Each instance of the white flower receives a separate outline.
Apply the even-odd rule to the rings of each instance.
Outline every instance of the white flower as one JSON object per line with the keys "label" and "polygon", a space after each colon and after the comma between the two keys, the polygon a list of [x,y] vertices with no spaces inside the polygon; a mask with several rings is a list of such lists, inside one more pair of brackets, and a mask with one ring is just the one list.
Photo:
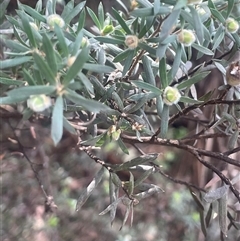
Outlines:
{"label": "white flower", "polygon": [[41,112],[50,107],[51,105],[51,99],[50,97],[43,94],[41,95],[34,95],[30,96],[30,97],[27,101],[27,106],[32,110],[35,112]]}
{"label": "white flower", "polygon": [[174,104],[177,104],[179,102],[181,95],[179,92],[179,90],[177,88],[168,86],[168,87],[165,88],[163,95],[163,100],[165,104],[170,106]]}

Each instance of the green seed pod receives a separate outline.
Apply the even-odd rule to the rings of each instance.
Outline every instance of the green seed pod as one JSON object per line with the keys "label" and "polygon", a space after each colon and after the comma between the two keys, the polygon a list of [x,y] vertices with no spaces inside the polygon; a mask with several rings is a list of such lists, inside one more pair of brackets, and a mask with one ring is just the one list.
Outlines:
{"label": "green seed pod", "polygon": [[226,21],[226,28],[229,33],[235,33],[237,32],[239,28],[239,24],[236,20],[232,18],[228,18]]}
{"label": "green seed pod", "polygon": [[168,86],[168,87],[165,88],[163,95],[163,100],[165,104],[170,106],[174,104],[177,104],[179,102],[181,95],[179,92],[179,90],[177,88]]}
{"label": "green seed pod", "polygon": [[183,45],[187,47],[190,46],[195,42],[196,38],[193,32],[194,31],[184,29],[182,30],[178,33],[177,38],[178,42],[182,43]]}
{"label": "green seed pod", "polygon": [[51,14],[53,15],[49,15],[47,18],[47,23],[52,31],[54,28],[54,26],[55,24],[62,28],[64,27],[65,23],[61,16],[60,16],[57,14]]}
{"label": "green seed pod", "polygon": [[112,25],[106,25],[101,32],[101,35],[105,36],[106,35],[114,31],[114,26]]}
{"label": "green seed pod", "polygon": [[27,101],[27,106],[32,110],[35,112],[41,112],[50,107],[51,105],[51,99],[50,97],[43,94],[41,95],[34,95],[30,96],[30,97]]}

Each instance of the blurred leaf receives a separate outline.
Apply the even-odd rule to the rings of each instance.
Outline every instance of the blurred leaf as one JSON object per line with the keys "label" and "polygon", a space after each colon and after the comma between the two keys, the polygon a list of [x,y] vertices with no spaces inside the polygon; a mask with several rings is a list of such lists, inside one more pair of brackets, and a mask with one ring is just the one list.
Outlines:
{"label": "blurred leaf", "polygon": [[144,182],[142,181],[144,181],[153,173],[154,169],[152,166],[150,169],[146,171],[139,177],[138,178],[135,182],[134,187],[136,187],[142,183]]}
{"label": "blurred leaf", "polygon": [[[68,1],[66,5],[65,5],[63,10],[61,14],[61,17],[65,20],[73,10],[74,6],[74,2],[75,1],[72,0]],[[50,13],[50,11],[53,11],[51,10],[50,9],[49,14],[52,14],[56,12]],[[53,4],[49,1],[47,1],[50,3],[51,6]]]}
{"label": "blurred leaf", "polygon": [[176,9],[178,10],[173,10],[172,12],[163,23],[162,26],[161,31],[159,35],[160,41],[159,43],[161,44],[169,35],[173,30],[173,26],[175,25],[178,18],[180,14],[181,10],[182,9]]}
{"label": "blurred leaf", "polygon": [[150,44],[142,43],[141,42],[138,44],[138,48],[139,47],[149,53],[150,55],[155,56],[156,56],[156,49],[150,46],[148,45]]}
{"label": "blurred leaf", "polygon": [[175,7],[174,5],[174,10],[177,10],[187,6],[188,1],[186,0],[178,0],[176,3]]}
{"label": "blurred leaf", "polygon": [[84,75],[81,71],[78,75],[81,81],[87,90],[92,94],[94,93],[94,90],[92,85],[90,81],[86,76],[87,75]]}
{"label": "blurred leaf", "polygon": [[49,38],[46,34],[45,32],[43,35],[43,48],[46,58],[47,63],[49,66],[54,76],[58,75],[57,74],[57,65],[55,53],[52,43]]}
{"label": "blurred leaf", "polygon": [[2,42],[3,40],[4,45],[6,45],[6,47],[11,48],[9,49],[15,50],[19,52],[29,52],[31,49],[27,47],[26,46],[21,44],[16,41],[10,40],[11,39],[4,40],[3,38]]}
{"label": "blurred leaf", "polygon": [[6,78],[0,77],[0,83],[6,85],[14,85],[21,86],[25,83],[23,81],[11,79],[10,78]]}
{"label": "blurred leaf", "polygon": [[86,1],[83,1],[78,4],[70,11],[64,16],[64,20],[66,24],[69,24],[73,18],[77,16],[84,7],[86,3]]}
{"label": "blurred leaf", "polygon": [[101,26],[101,29],[105,28],[104,27],[104,16],[105,18],[104,10],[102,2],[100,2],[98,8],[98,19]]}
{"label": "blurred leaf", "polygon": [[30,56],[26,56],[22,57],[18,57],[11,59],[1,60],[0,63],[0,70],[13,67],[24,64],[24,63],[28,62],[33,58]]}
{"label": "blurred leaf", "polygon": [[168,45],[166,44],[159,44],[159,45],[156,51],[156,54],[160,61],[161,60],[164,58]]}
{"label": "blurred leaf", "polygon": [[11,104],[16,104],[26,100],[26,97],[18,96],[12,96],[14,97],[10,96],[5,96],[7,97],[0,97],[0,105]]}
{"label": "blurred leaf", "polygon": [[169,85],[167,75],[166,59],[164,58],[162,58],[159,63],[159,74],[161,83],[161,87],[164,89]]}
{"label": "blurred leaf", "polygon": [[76,55],[76,54],[79,50],[82,44],[83,36],[83,31],[80,31],[76,37],[76,38],[72,46],[71,54],[72,56]]}
{"label": "blurred leaf", "polygon": [[228,18],[230,15],[233,9],[235,1],[233,0],[228,0],[227,3],[228,3],[227,14],[226,18]]}
{"label": "blurred leaf", "polygon": [[86,63],[89,58],[89,49],[90,48],[87,47],[83,48],[76,58],[76,59],[72,65],[71,65],[63,79],[63,83],[66,87],[70,82],[71,80],[75,78],[79,71],[80,72],[83,68],[84,64]]}
{"label": "blurred leaf", "polygon": [[202,101],[196,100],[186,96],[181,96],[180,100],[178,101],[180,102],[194,104],[200,104],[204,102]]}
{"label": "blurred leaf", "polygon": [[120,148],[125,154],[129,155],[129,153],[128,149],[120,137],[117,141],[118,144]]}
{"label": "blurred leaf", "polygon": [[150,162],[154,161],[158,156],[158,154],[157,153],[153,153],[151,154],[147,154],[139,156],[127,162],[121,164],[115,167],[114,166],[114,171],[118,171],[127,170],[131,167],[139,165]]}
{"label": "blurred leaf", "polygon": [[221,198],[228,192],[229,188],[229,186],[225,185],[223,186],[218,188],[214,190],[212,190],[205,194],[204,199],[206,202],[211,203]]}
{"label": "blurred leaf", "polygon": [[202,72],[195,75],[189,79],[177,85],[176,87],[180,90],[187,88],[194,84],[195,84],[200,81],[204,79],[211,71],[205,71],[207,72]]}
{"label": "blurred leaf", "polygon": [[86,13],[85,7],[80,14],[79,17],[77,27],[77,33],[84,28],[85,25]]}
{"label": "blurred leaf", "polygon": [[10,1],[11,0],[3,0],[2,2],[1,0],[0,7],[0,24],[2,24],[3,19],[5,15],[6,9]]}
{"label": "blurred leaf", "polygon": [[207,227],[209,227],[212,215],[213,209],[213,205],[211,202],[208,210],[207,213],[207,214],[205,218],[205,222]]}
{"label": "blurred leaf", "polygon": [[83,65],[83,69],[86,69],[93,72],[100,73],[109,73],[115,70],[111,67],[105,65],[95,64],[90,63],[86,63]]}
{"label": "blurred leaf", "polygon": [[142,59],[143,65],[144,70],[146,75],[146,79],[148,83],[154,86],[156,86],[155,76],[154,76],[150,60],[149,59],[147,56],[143,55]]}
{"label": "blurred leaf", "polygon": [[224,237],[227,237],[228,226],[227,221],[227,192],[218,200],[219,208],[218,206],[219,222],[220,227],[222,234],[223,232]]}
{"label": "blurred leaf", "polygon": [[131,50],[129,53],[128,57],[125,59],[124,66],[122,74],[123,77],[126,75],[130,68],[132,64],[132,62],[136,54],[136,51],[135,50]]}
{"label": "blurred leaf", "polygon": [[159,187],[157,185],[145,183],[141,183],[143,184],[139,184],[138,188],[143,190],[146,190],[137,194],[134,194],[134,196],[138,201],[139,199],[139,201],[152,195],[157,193],[164,192],[164,190],[163,190]]}
{"label": "blurred leaf", "polygon": [[124,199],[127,199],[125,198],[127,197],[123,196],[119,198],[114,202],[112,203],[108,206],[107,207],[107,208],[100,213],[98,214],[100,215],[104,215],[108,212],[114,208],[115,209],[118,204]]}
{"label": "blurred leaf", "polygon": [[55,77],[56,77],[50,68],[49,65],[48,66],[46,62],[37,52],[33,52],[33,57],[35,62],[38,67],[39,71],[44,75],[47,81],[49,81],[50,84],[55,85],[56,83]]}
{"label": "blurred leaf", "polygon": [[64,35],[61,28],[57,25],[55,25],[54,30],[58,38],[58,43],[60,47],[60,48],[62,51],[62,53],[64,57],[68,57],[69,54],[68,49]]}
{"label": "blurred leaf", "polygon": [[101,28],[101,24],[98,19],[96,15],[93,10],[87,7],[87,10],[91,18],[99,30],[103,29]]}
{"label": "blurred leaf", "polygon": [[31,86],[37,85],[37,83],[29,72],[25,69],[23,69],[24,80],[27,81],[28,85],[30,86],[33,85]]}
{"label": "blurred leaf", "polygon": [[229,150],[235,149],[234,148],[237,143],[239,134],[239,133],[240,132],[236,129],[229,139],[228,144],[228,146]]}
{"label": "blurred leaf", "polygon": [[223,39],[225,35],[224,27],[221,25],[220,25],[217,30],[215,35],[214,36],[213,41],[212,39],[213,45],[212,50],[214,50],[219,47],[219,46]]}
{"label": "blurred leaf", "polygon": [[124,41],[122,41],[122,40],[110,37],[107,37],[97,36],[94,38],[100,42],[105,43],[115,44],[119,45],[118,44],[120,45],[124,43]]}
{"label": "blurred leaf", "polygon": [[225,24],[225,20],[226,21],[220,12],[216,9],[210,8],[210,10],[213,16],[223,24]]}
{"label": "blurred leaf", "polygon": [[113,59],[113,62],[120,62],[127,58],[129,55],[133,50],[129,49],[127,49],[123,51],[119,54]]}
{"label": "blurred leaf", "polygon": [[69,89],[68,89],[66,94],[66,98],[73,102],[73,103],[78,104],[83,107],[83,108],[92,112],[99,113],[97,112],[109,110],[109,107],[99,102],[95,101],[91,99],[87,99],[73,91]]}
{"label": "blurred leaf", "polygon": [[22,4],[19,0],[18,3],[19,9],[22,9],[35,19],[41,22],[46,22],[46,18],[41,14],[29,6],[27,5]]}
{"label": "blurred leaf", "polygon": [[63,126],[66,130],[72,134],[75,134],[73,135],[77,134],[76,130],[75,129],[63,115]]}
{"label": "blurred leaf", "polygon": [[113,14],[116,19],[126,33],[127,34],[131,35],[132,33],[128,26],[127,26],[126,22],[119,14],[117,10],[113,9]]}
{"label": "blurred leaf", "polygon": [[144,97],[140,98],[136,104],[130,105],[130,108],[126,109],[126,106],[124,109],[124,113],[133,113],[135,112],[145,105],[148,98],[146,97],[148,96],[142,96]]}
{"label": "blurred leaf", "polygon": [[[175,77],[179,69],[180,63],[181,63],[182,49],[181,45],[179,44],[176,51],[176,55],[174,57],[174,61],[170,70],[168,73],[168,77],[169,75],[168,79],[170,79],[172,81]],[[170,81],[169,85],[171,83]]]}
{"label": "blurred leaf", "polygon": [[202,53],[206,55],[214,55],[214,53],[210,50],[209,49],[199,45],[195,43],[193,43],[192,46],[194,48]]}
{"label": "blurred leaf", "polygon": [[8,93],[7,91],[8,96],[12,97],[13,98],[17,96],[23,98],[28,98],[32,95],[39,95],[44,94],[48,95],[56,91],[56,87],[54,86],[24,86],[26,87],[22,87],[11,90]]}
{"label": "blurred leaf", "polygon": [[161,122],[160,131],[161,129],[160,133],[160,137],[164,139],[167,137],[168,128],[169,114],[169,106],[165,104],[164,103],[163,108],[161,115]]}
{"label": "blurred leaf", "polygon": [[62,137],[63,133],[63,98],[62,96],[58,96],[56,100],[55,104],[53,108],[52,117],[51,132],[51,136],[53,140],[55,146],[59,143]]}
{"label": "blurred leaf", "polygon": [[[94,190],[98,185],[102,179],[104,174],[104,167],[102,167],[97,173],[94,178],[90,183],[87,188],[84,189],[79,197],[77,201],[76,207],[76,211],[79,211],[84,204],[90,196]],[[98,215],[102,215],[104,214],[100,214]]]}
{"label": "blurred leaf", "polygon": [[131,82],[133,83],[138,87],[152,92],[156,94],[157,95],[161,95],[162,93],[160,89],[148,83],[146,83],[142,81],[138,80],[135,80]]}

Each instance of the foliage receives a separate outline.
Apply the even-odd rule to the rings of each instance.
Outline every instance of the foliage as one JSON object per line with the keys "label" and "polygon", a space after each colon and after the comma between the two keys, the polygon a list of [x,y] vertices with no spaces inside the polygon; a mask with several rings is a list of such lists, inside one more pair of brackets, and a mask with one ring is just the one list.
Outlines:
{"label": "foliage", "polygon": [[[165,192],[160,187],[146,180],[156,172],[165,175],[159,163],[159,152],[146,153],[138,146],[145,144],[173,147],[189,152],[200,163],[213,171],[222,181],[222,186],[210,192],[192,184],[172,178],[171,180],[188,186],[199,209],[202,233],[207,236],[207,228],[211,219],[212,206],[205,203],[219,202],[218,215],[222,241],[226,237],[229,230],[239,229],[239,222],[230,213],[227,206],[229,192],[235,196],[235,202],[240,201],[239,192],[234,185],[237,181],[233,182],[217,168],[205,159],[209,157],[240,168],[239,160],[228,156],[239,152],[240,104],[240,92],[239,83],[231,87],[226,82],[217,89],[211,89],[202,94],[198,87],[203,82],[207,85],[206,79],[214,69],[219,69],[224,79],[227,66],[231,63],[230,59],[240,47],[239,31],[229,31],[226,26],[229,18],[239,23],[240,1],[207,1],[191,4],[192,1],[180,0],[149,1],[145,0],[132,1],[133,10],[127,14],[113,9],[112,15],[104,12],[103,4],[99,4],[97,13],[86,7],[84,1],[75,6],[73,1],[68,2],[60,15],[56,14],[56,1],[48,1],[45,9],[39,0],[35,9],[20,3],[16,16],[7,16],[7,22],[11,24],[13,39],[7,34],[1,35],[5,51],[5,58],[0,63],[0,81],[2,88],[0,102],[3,110],[10,105],[20,111],[22,120],[33,122],[39,118],[51,118],[51,126],[49,130],[54,146],[60,145],[66,130],[77,139],[76,148],[84,152],[101,167],[91,182],[81,194],[77,202],[77,211],[80,210],[107,172],[109,177],[109,188],[110,204],[100,215],[110,212],[110,221],[114,221],[119,204],[123,203],[126,209],[121,228],[126,224],[129,215],[132,223],[134,206],[151,195]],[[181,117],[185,117],[194,112],[203,113],[203,108],[211,105],[215,107],[211,118],[204,122],[198,119],[194,134],[190,133],[178,140],[171,138],[170,129]],[[128,161],[112,165],[94,154],[94,148],[102,148],[113,141],[121,150],[123,156],[129,155]],[[227,149],[221,152],[209,151],[194,146],[193,140],[199,140],[203,138],[224,138],[229,140]],[[84,28],[84,24],[87,12],[95,25],[92,32]],[[121,180],[118,174],[123,171],[129,172],[129,181]],[[134,147],[141,154],[134,157],[130,155],[130,146]],[[0,9],[4,10],[8,1],[2,1]],[[49,221],[53,225],[57,225],[57,218]],[[240,71],[239,62],[236,62],[236,71]],[[124,191],[123,195],[119,196],[120,189]],[[78,22],[72,21],[77,16]],[[45,192],[47,201],[49,194]]]}

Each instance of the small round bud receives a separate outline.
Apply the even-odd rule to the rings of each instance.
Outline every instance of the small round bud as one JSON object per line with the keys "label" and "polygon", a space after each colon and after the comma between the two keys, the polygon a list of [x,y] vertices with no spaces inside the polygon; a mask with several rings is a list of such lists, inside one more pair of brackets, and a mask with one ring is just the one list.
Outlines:
{"label": "small round bud", "polygon": [[102,29],[101,34],[103,36],[104,36],[114,31],[114,26],[112,25],[107,25]]}
{"label": "small round bud", "polygon": [[168,87],[165,88],[163,95],[163,100],[165,104],[170,106],[174,104],[177,104],[179,102],[181,95],[179,92],[179,90],[177,88],[168,86]]}
{"label": "small round bud", "polygon": [[65,23],[61,16],[60,16],[57,14],[51,14],[53,15],[49,15],[47,18],[47,24],[49,25],[50,29],[54,29],[54,25],[56,24],[57,25],[61,28],[64,27]]}
{"label": "small round bud", "polygon": [[236,61],[238,62],[234,62],[230,64],[226,72],[226,78],[227,84],[231,85],[232,86],[239,86],[240,84],[240,61]]}
{"label": "small round bud", "polygon": [[187,47],[192,45],[195,42],[196,38],[193,32],[194,31],[184,29],[179,32],[181,33],[178,33],[177,38],[178,42],[182,43],[183,45]]}
{"label": "small round bud", "polygon": [[137,36],[133,35],[127,35],[125,41],[126,47],[127,45],[129,49],[135,49],[138,45],[139,40]]}
{"label": "small round bud", "polygon": [[41,95],[34,95],[30,96],[30,97],[27,101],[27,106],[32,110],[35,112],[41,112],[50,107],[51,105],[51,99],[50,97],[43,94]]}
{"label": "small round bud", "polygon": [[235,20],[232,18],[228,18],[226,21],[226,28],[229,33],[236,33],[238,31],[239,27],[239,23]]}

